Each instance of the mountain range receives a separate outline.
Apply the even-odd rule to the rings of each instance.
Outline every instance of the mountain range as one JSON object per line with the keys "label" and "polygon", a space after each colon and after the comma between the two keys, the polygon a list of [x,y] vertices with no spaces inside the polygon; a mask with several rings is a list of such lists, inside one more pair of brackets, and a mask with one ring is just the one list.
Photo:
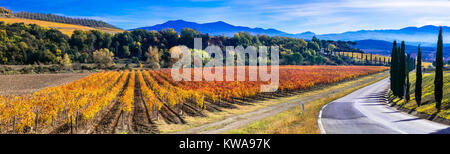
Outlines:
{"label": "mountain range", "polygon": [[[175,31],[180,32],[182,28],[188,28],[195,29],[203,33],[208,33],[211,35],[219,35],[232,36],[236,33],[245,31],[253,35],[257,35],[282,36],[298,38],[309,40],[314,36],[320,39],[329,40],[334,40],[353,41],[357,42],[356,47],[362,49],[367,52],[375,53],[389,56],[393,40],[398,40],[396,42],[405,41],[407,45],[406,49],[408,54],[417,52],[417,44],[421,45],[425,55],[430,54],[429,56],[423,56],[431,60],[434,55],[432,55],[435,50],[439,28],[438,26],[428,25],[420,27],[407,27],[399,29],[371,30],[367,30],[351,31],[342,33],[326,34],[318,34],[308,31],[301,33],[293,34],[270,28],[269,29],[259,28],[253,28],[242,26],[235,26],[222,21],[207,23],[199,23],[180,20],[173,20],[152,26],[136,28],[137,29],[155,30],[158,31],[167,28],[173,28]],[[442,25],[444,45],[444,58],[449,60],[450,42],[450,31],[450,27]]]}

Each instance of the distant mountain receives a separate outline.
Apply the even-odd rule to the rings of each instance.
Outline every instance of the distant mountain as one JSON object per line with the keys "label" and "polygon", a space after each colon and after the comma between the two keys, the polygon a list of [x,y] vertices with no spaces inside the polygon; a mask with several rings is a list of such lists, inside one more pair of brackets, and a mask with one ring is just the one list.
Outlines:
{"label": "distant mountain", "polygon": [[[422,44],[422,46],[435,46],[439,28],[438,26],[429,25],[420,27],[408,27],[400,29],[378,30],[363,30],[332,34],[328,34],[316,35],[315,33],[308,31],[303,33],[293,34],[274,29],[253,28],[242,26],[235,26],[221,21],[201,24],[182,20],[171,20],[162,24],[158,24],[153,26],[136,28],[137,29],[155,30],[158,31],[167,28],[173,28],[175,31],[180,32],[182,28],[188,27],[204,33],[208,33],[211,35],[218,35],[233,36],[235,33],[244,31],[254,35],[261,34],[272,36],[283,36],[307,39],[310,40],[314,35],[320,39],[333,40],[353,41],[362,40],[382,40],[391,42],[394,40],[403,40],[409,44]],[[445,35],[450,33],[450,27],[446,26],[443,26],[444,39],[444,43],[450,43],[450,35]]]}
{"label": "distant mountain", "polygon": [[222,21],[201,24],[193,22],[190,22],[182,20],[172,20],[166,22],[162,24],[158,24],[153,26],[136,28],[137,29],[154,30],[158,31],[167,28],[172,28],[176,31],[180,33],[182,28],[188,28],[195,29],[203,33],[208,33],[211,35],[219,35],[232,36],[236,33],[244,31],[254,35],[261,34],[272,36],[278,35],[279,36],[284,36],[293,35],[274,29],[252,28],[241,26],[236,26],[226,23]]}
{"label": "distant mountain", "polygon": [[[408,27],[396,30],[364,30],[348,32],[341,33],[335,34],[325,34],[316,36],[320,39],[333,40],[355,41],[356,40],[365,40],[369,39],[376,40],[383,40],[387,41],[400,40],[407,42],[407,44],[416,44],[420,43],[424,46],[434,46],[436,45],[439,28],[438,26],[427,25],[422,27]],[[443,37],[444,43],[450,43],[450,27],[442,26],[443,32]]]}
{"label": "distant mountain", "polygon": [[[364,50],[367,52],[386,55],[390,55],[390,51],[392,47],[392,43],[395,39],[400,43],[401,41],[405,41],[407,45],[406,47],[407,53],[412,53],[413,57],[417,51],[417,45],[421,44],[424,54],[424,60],[433,61],[439,28],[438,26],[429,25],[420,27],[408,27],[400,29],[376,30],[363,30],[332,34],[325,34],[317,35],[314,33],[309,31],[296,34],[292,34],[274,29],[252,28],[241,26],[235,26],[221,21],[201,24],[182,20],[173,20],[164,23],[148,27],[135,28],[138,29],[154,30],[158,31],[167,28],[173,28],[176,32],[181,32],[181,29],[186,27],[194,29],[203,33],[208,33],[211,35],[219,35],[232,36],[236,33],[244,31],[254,35],[261,34],[272,36],[284,36],[289,37],[302,38],[309,41],[315,35],[318,39],[331,40],[356,41],[357,43],[356,47]],[[450,27],[446,26],[442,26],[443,30],[444,50],[444,57],[446,60],[450,59]]]}

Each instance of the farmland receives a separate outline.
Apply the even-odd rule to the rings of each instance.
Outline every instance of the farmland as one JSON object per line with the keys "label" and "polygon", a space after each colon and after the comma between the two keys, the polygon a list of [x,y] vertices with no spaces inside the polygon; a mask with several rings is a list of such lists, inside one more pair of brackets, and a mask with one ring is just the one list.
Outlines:
{"label": "farmland", "polygon": [[38,91],[47,87],[55,86],[71,82],[87,76],[91,73],[60,73],[58,74],[30,74],[8,75],[0,75],[0,95],[4,95],[11,94],[18,95],[29,94]]}
{"label": "farmland", "polygon": [[[271,93],[261,93],[259,87],[268,82],[256,81],[215,81],[211,82],[203,81],[173,81],[169,69],[155,70],[137,70],[111,71],[96,73],[70,83],[58,86],[46,88],[31,94],[0,96],[0,133],[86,133],[90,134],[113,133],[159,133],[158,126],[154,123],[161,121],[168,124],[186,124],[185,117],[204,117],[209,113],[217,113],[224,109],[237,108],[238,105],[249,104],[250,99],[262,99],[280,96],[290,92],[307,90],[318,85],[327,85],[386,70],[386,67],[372,66],[280,66],[280,82],[278,91]],[[245,67],[246,70],[257,69],[254,67]]]}

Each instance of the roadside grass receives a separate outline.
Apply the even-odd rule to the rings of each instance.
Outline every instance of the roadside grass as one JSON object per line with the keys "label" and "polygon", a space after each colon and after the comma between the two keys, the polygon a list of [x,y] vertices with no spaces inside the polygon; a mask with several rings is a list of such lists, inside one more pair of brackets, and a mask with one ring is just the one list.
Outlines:
{"label": "roadside grass", "polygon": [[434,83],[435,73],[424,73],[422,83],[422,102],[419,108],[415,100],[415,93],[416,73],[414,72],[409,73],[411,87],[409,88],[411,89],[409,93],[411,100],[407,103],[403,105],[404,101],[403,99],[397,98],[393,99],[393,103],[404,108],[415,110],[420,113],[424,113],[429,115],[433,115],[435,114],[439,117],[447,119],[450,119],[450,71],[445,71],[444,74],[443,101],[442,99],[441,110],[438,114],[435,107],[436,103],[434,96]]}
{"label": "roadside grass", "polygon": [[381,80],[389,76],[386,74],[382,77],[374,79],[377,76],[377,74],[364,77],[354,81],[348,82],[331,87],[323,90],[339,89],[352,84],[366,80],[373,79],[374,80],[364,84],[354,87],[347,89],[342,89],[343,91],[328,96],[320,99],[309,102],[305,104],[305,112],[301,113],[303,107],[299,106],[295,107],[296,108],[289,109],[274,116],[266,118],[262,120],[255,122],[251,124],[237,129],[226,131],[225,134],[321,134],[317,122],[318,114],[323,106],[327,104],[352,92]]}
{"label": "roadside grass", "polygon": [[[300,98],[327,92],[334,90],[340,89],[353,85],[358,82],[371,79],[384,73],[387,73],[382,78],[386,77],[388,73],[384,72],[377,73],[367,76],[365,76],[355,80],[347,81],[330,86],[324,86],[324,87],[309,91],[306,91],[294,96],[284,97],[273,99],[269,99],[253,103],[250,103],[253,105],[235,105],[239,108],[233,109],[226,109],[222,108],[222,112],[212,112],[204,111],[205,117],[194,117],[186,116],[182,118],[188,123],[184,124],[168,124],[161,120],[155,121],[155,122],[159,129],[161,134],[169,133],[173,133],[201,126],[210,123],[222,120],[232,116],[239,115],[249,112],[255,111],[259,109],[281,103]],[[214,129],[221,126],[214,126],[203,129],[206,130]],[[306,109],[312,108],[312,106],[305,104]],[[294,111],[299,111],[298,107],[296,110]],[[307,109],[306,112],[310,112]]]}

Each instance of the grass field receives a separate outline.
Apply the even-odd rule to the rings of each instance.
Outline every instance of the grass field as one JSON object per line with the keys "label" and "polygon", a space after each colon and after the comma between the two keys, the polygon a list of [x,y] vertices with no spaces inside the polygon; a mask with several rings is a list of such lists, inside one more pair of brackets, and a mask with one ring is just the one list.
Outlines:
{"label": "grass field", "polygon": [[6,23],[18,23],[31,24],[35,24],[39,25],[43,27],[51,28],[55,28],[59,30],[63,33],[69,36],[71,36],[74,30],[82,30],[86,31],[98,29],[99,30],[101,30],[105,32],[117,33],[118,32],[123,32],[123,30],[110,28],[102,27],[98,28],[94,28],[85,26],[69,24],[53,22],[37,20],[30,19],[14,18],[10,18],[0,17],[0,21],[2,21]]}
{"label": "grass field", "polygon": [[[432,73],[424,73],[422,83],[422,104],[419,108],[415,100],[415,91],[416,73],[412,72],[409,74],[411,86],[410,96],[411,100],[403,106],[404,108],[413,109],[417,111],[417,112],[429,114],[429,115],[436,114],[437,111],[435,107],[434,88],[434,80],[435,76],[434,72]],[[450,82],[450,71],[444,71],[444,82],[443,93],[442,108],[441,112],[437,113],[437,116],[446,119],[450,119]],[[392,101],[398,105],[402,105],[404,101],[397,98]]]}

